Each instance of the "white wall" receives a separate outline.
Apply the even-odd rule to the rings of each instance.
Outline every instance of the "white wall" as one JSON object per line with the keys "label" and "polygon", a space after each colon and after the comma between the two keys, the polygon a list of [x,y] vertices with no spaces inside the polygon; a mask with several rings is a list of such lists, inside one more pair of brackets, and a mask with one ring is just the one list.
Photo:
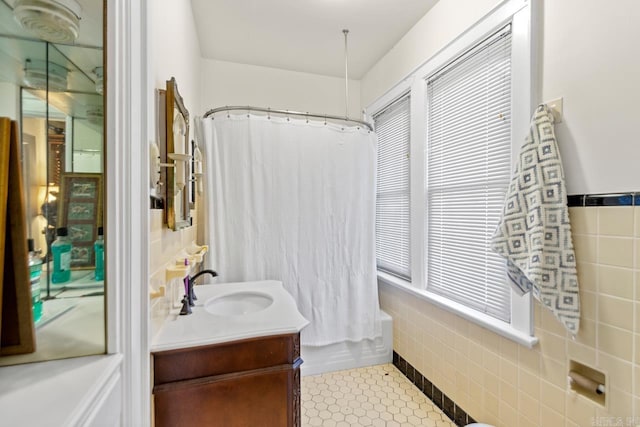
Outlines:
{"label": "white wall", "polygon": [[[634,126],[640,116],[640,82],[640,56],[635,54],[640,34],[637,18],[640,14],[640,3],[636,0],[620,0],[613,3],[602,0],[537,0],[542,9],[541,48],[541,90],[538,102],[548,101],[558,97],[564,97],[564,122],[556,126],[570,194],[640,191],[640,176],[636,161],[640,156],[640,146]],[[499,4],[497,0],[440,0],[362,79],[362,106],[368,105]]]}
{"label": "white wall", "polygon": [[638,52],[640,4],[637,0],[619,0],[612,2],[601,0],[545,0],[544,5],[544,31],[542,75],[542,101],[564,96],[564,122],[556,127],[564,162],[568,188],[571,193],[599,193],[629,191],[640,191],[640,172],[638,166],[640,155],[640,143],[636,126],[640,121],[640,56]]}
{"label": "white wall", "polygon": [[13,83],[5,82],[0,82],[0,99],[4,100],[0,104],[0,117],[8,117],[13,120],[18,120],[20,117],[20,88]]}
{"label": "white wall", "polygon": [[[148,5],[149,21],[149,62],[150,80],[153,85],[150,95],[149,105],[155,112],[155,89],[166,89],[166,81],[175,76],[178,85],[178,89],[192,118],[199,113],[200,99],[201,92],[200,87],[201,63],[199,43],[195,28],[190,1],[180,0],[154,0]],[[151,113],[149,135],[156,135],[155,125],[156,115]]]}
{"label": "white wall", "polygon": [[[344,116],[345,110],[344,79],[320,75],[252,65],[241,64],[217,60],[203,59],[202,78],[202,113],[214,107],[229,105],[248,105],[324,114],[330,114]],[[349,80],[349,117],[361,119],[360,90],[360,82],[356,80]]]}
{"label": "white wall", "polygon": [[[199,45],[190,0],[155,0],[148,2],[148,55],[149,85],[147,105],[148,109],[148,134],[150,139],[157,140],[158,111],[156,93],[158,89],[166,89],[166,81],[175,76],[179,91],[190,114],[190,139],[193,138],[193,118],[200,114],[199,107],[201,103],[201,62]],[[167,228],[161,210],[149,210],[149,287],[156,291],[165,284],[165,267],[175,263],[175,258],[184,248],[197,238],[197,218],[194,217],[193,226],[175,232]],[[168,312],[170,302],[164,298],[156,298],[150,302],[150,337],[155,334]]]}
{"label": "white wall", "polygon": [[440,0],[404,37],[380,60],[364,75],[361,82],[362,92],[362,104],[365,108],[420,65],[452,41],[499,3],[497,0]]}

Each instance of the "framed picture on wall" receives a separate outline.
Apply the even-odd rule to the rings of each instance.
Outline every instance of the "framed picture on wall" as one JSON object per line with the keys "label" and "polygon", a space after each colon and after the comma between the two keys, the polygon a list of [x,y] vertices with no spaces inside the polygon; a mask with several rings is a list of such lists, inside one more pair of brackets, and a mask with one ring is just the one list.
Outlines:
{"label": "framed picture on wall", "polygon": [[71,269],[87,269],[95,267],[94,244],[98,235],[98,227],[102,225],[102,174],[88,173],[62,173],[61,180],[58,213],[58,227],[67,227],[68,235],[72,245],[71,256]]}

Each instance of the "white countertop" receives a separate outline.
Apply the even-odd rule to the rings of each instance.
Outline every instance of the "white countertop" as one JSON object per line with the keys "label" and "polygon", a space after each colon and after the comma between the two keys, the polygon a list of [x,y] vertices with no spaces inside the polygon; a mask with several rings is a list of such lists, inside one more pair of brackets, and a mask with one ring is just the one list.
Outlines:
{"label": "white countertop", "polygon": [[[104,296],[91,296],[79,298],[60,298],[52,300],[44,301],[42,326],[36,324],[36,352],[27,354],[0,357],[0,366],[10,365],[98,354],[104,354],[106,350],[105,331]],[[54,318],[50,322],[46,322],[46,318],[50,315]]]}
{"label": "white countertop", "polygon": [[[250,338],[284,334],[297,333],[309,323],[298,311],[294,300],[279,281],[255,281],[195,286],[195,292],[198,299],[191,315],[179,316],[179,310],[172,310],[152,342],[151,352],[155,352],[227,342]],[[221,297],[236,292],[255,292],[268,295],[273,299],[273,303],[268,307],[258,312],[239,315],[215,315],[206,311],[204,306],[208,300]]]}
{"label": "white countertop", "polygon": [[122,355],[100,355],[4,367],[0,369],[0,414],[2,414],[0,425],[29,427],[34,426],[72,426],[79,425],[84,413],[99,396],[107,380],[117,374],[122,359]]}

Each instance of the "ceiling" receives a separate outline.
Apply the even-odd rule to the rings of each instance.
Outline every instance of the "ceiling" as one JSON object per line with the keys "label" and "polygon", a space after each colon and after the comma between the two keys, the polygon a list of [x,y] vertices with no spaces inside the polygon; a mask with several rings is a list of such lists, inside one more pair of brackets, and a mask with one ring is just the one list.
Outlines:
{"label": "ceiling", "polygon": [[359,79],[387,52],[391,49],[412,26],[438,1],[436,0],[227,0],[191,0],[194,18],[202,56],[206,58],[340,77],[344,76],[344,37],[342,30],[348,28],[349,78]]}
{"label": "ceiling", "polygon": [[[67,69],[68,91],[49,94],[49,103],[65,113],[77,117],[83,117],[89,109],[102,104],[102,97],[96,93],[94,68],[103,64],[102,35],[102,1],[90,0],[79,0],[83,12],[80,24],[80,33],[75,45],[48,44],[36,38],[21,27],[13,17],[13,7],[16,0],[0,0],[0,82],[9,82],[19,86],[25,87],[24,71],[27,60],[36,61],[49,61]],[[34,96],[44,98],[43,91],[31,91]],[[32,102],[26,104],[36,106],[41,104]],[[34,107],[34,112],[39,109]]]}

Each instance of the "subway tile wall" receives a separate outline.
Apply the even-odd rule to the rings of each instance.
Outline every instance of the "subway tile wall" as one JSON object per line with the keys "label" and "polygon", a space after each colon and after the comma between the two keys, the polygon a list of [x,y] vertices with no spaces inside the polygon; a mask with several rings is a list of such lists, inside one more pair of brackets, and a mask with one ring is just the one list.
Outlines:
{"label": "subway tile wall", "polygon": [[[184,248],[190,246],[191,242],[199,243],[197,239],[197,216],[195,211],[190,212],[194,221],[192,226],[175,232],[167,228],[166,224],[163,224],[163,211],[158,209],[150,209],[149,256],[149,292],[157,291],[163,286],[168,286],[165,282],[165,270],[167,266],[175,264],[175,259]],[[150,300],[150,337],[153,338],[168,315],[171,306],[167,292],[165,297],[154,298]]]}
{"label": "subway tile wall", "polygon": [[[569,209],[577,258],[582,310],[580,332],[573,341],[550,312],[535,303],[535,333],[541,342],[532,349],[528,349],[402,291],[384,284],[379,284],[381,305],[394,319],[394,350],[475,419],[498,426],[513,427],[548,426],[552,427],[619,426],[640,426],[640,288],[640,207],[618,206],[614,207],[573,207]],[[569,360],[574,360],[604,372],[607,376],[607,397],[605,408],[572,392],[567,383]]]}

